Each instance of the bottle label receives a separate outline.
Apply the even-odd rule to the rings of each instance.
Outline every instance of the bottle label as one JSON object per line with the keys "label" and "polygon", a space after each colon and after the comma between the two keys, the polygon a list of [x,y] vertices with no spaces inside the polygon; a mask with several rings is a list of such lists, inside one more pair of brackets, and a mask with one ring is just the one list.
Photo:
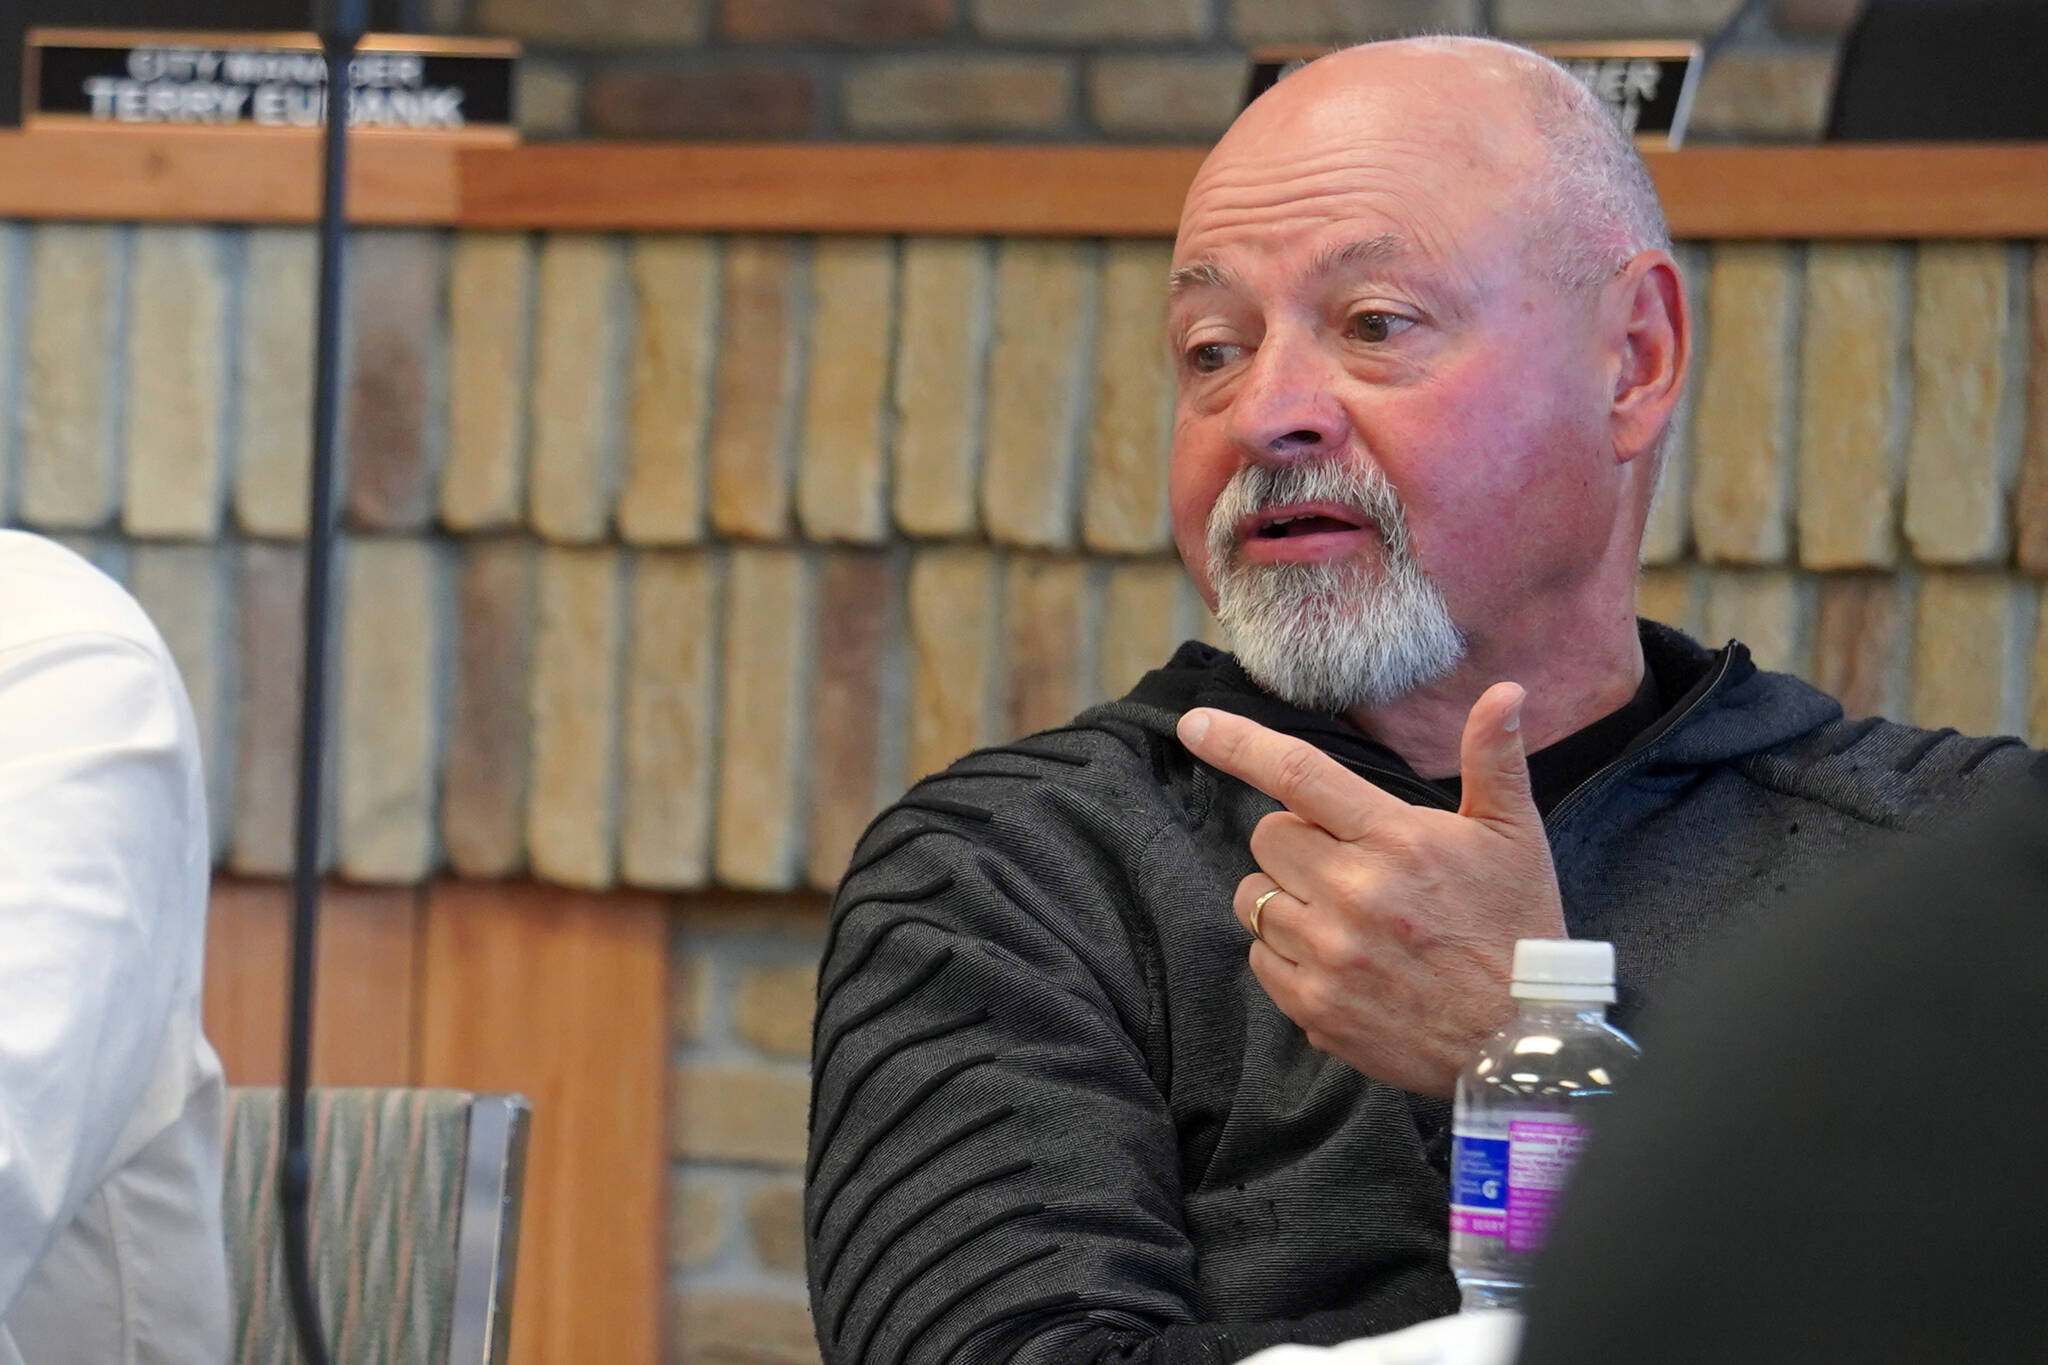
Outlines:
{"label": "bottle label", "polygon": [[1507,1145],[1507,1195],[1505,1203],[1505,1242],[1510,1252],[1532,1252],[1541,1247],[1556,1201],[1587,1137],[1581,1125],[1569,1120],[1511,1120]]}
{"label": "bottle label", "polygon": [[1451,1210],[1452,1232],[1498,1237],[1506,1235],[1510,1139],[1455,1135],[1453,1147]]}

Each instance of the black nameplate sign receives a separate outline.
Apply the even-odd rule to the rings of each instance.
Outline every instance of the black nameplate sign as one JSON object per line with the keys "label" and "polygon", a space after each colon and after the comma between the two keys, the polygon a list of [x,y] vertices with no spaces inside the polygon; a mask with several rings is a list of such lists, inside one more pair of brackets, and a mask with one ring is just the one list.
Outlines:
{"label": "black nameplate sign", "polygon": [[[326,118],[326,71],[319,41],[313,34],[162,33],[37,29],[27,33],[23,127],[318,129]],[[501,41],[374,34],[364,39],[350,65],[349,124],[356,131],[455,136],[494,141],[515,140],[513,91],[518,45]]]}
{"label": "black nameplate sign", "polygon": [[[1701,69],[1701,46],[1688,42],[1585,42],[1581,43],[1531,43],[1528,47],[1559,62],[1606,103],[1624,127],[1645,150],[1672,150],[1680,144]],[[1255,54],[1245,102],[1258,97],[1296,67],[1334,49],[1289,49],[1265,50]]]}

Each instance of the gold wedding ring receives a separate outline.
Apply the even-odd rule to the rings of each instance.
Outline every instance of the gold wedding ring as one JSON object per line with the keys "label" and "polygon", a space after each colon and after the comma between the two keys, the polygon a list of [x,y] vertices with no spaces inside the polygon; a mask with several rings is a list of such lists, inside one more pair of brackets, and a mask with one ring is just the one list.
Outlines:
{"label": "gold wedding ring", "polygon": [[1260,929],[1260,917],[1268,901],[1281,893],[1283,889],[1277,887],[1264,893],[1255,900],[1253,909],[1249,917],[1251,931],[1255,939],[1264,942]]}

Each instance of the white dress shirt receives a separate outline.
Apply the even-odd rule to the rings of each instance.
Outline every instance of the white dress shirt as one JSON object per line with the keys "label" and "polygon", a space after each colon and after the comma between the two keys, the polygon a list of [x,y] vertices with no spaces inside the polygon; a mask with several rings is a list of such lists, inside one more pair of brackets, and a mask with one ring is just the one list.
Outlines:
{"label": "white dress shirt", "polygon": [[120,587],[71,552],[31,534],[0,530],[0,1365],[217,1365],[227,1357],[227,1288],[221,1217],[222,1073],[199,1019],[210,845],[195,721],[171,656],[142,611]]}

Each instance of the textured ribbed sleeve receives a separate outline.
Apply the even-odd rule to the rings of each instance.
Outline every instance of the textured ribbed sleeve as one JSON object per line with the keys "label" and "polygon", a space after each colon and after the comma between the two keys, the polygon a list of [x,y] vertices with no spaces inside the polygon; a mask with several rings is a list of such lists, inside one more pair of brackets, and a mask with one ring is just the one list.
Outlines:
{"label": "textured ribbed sleeve", "polygon": [[1164,1096],[1167,1060],[1153,950],[1133,885],[1162,819],[1158,789],[1118,775],[1139,753],[1100,736],[1064,735],[974,757],[917,787],[871,829],[842,885],[820,977],[806,1217],[814,1314],[826,1361],[851,1363],[1010,1360],[1230,1361],[1277,1340],[1338,1339],[1370,1329],[1355,1316],[1337,1316],[1319,1333],[1310,1324],[1204,1325],[1183,1206],[1177,1139]]}

